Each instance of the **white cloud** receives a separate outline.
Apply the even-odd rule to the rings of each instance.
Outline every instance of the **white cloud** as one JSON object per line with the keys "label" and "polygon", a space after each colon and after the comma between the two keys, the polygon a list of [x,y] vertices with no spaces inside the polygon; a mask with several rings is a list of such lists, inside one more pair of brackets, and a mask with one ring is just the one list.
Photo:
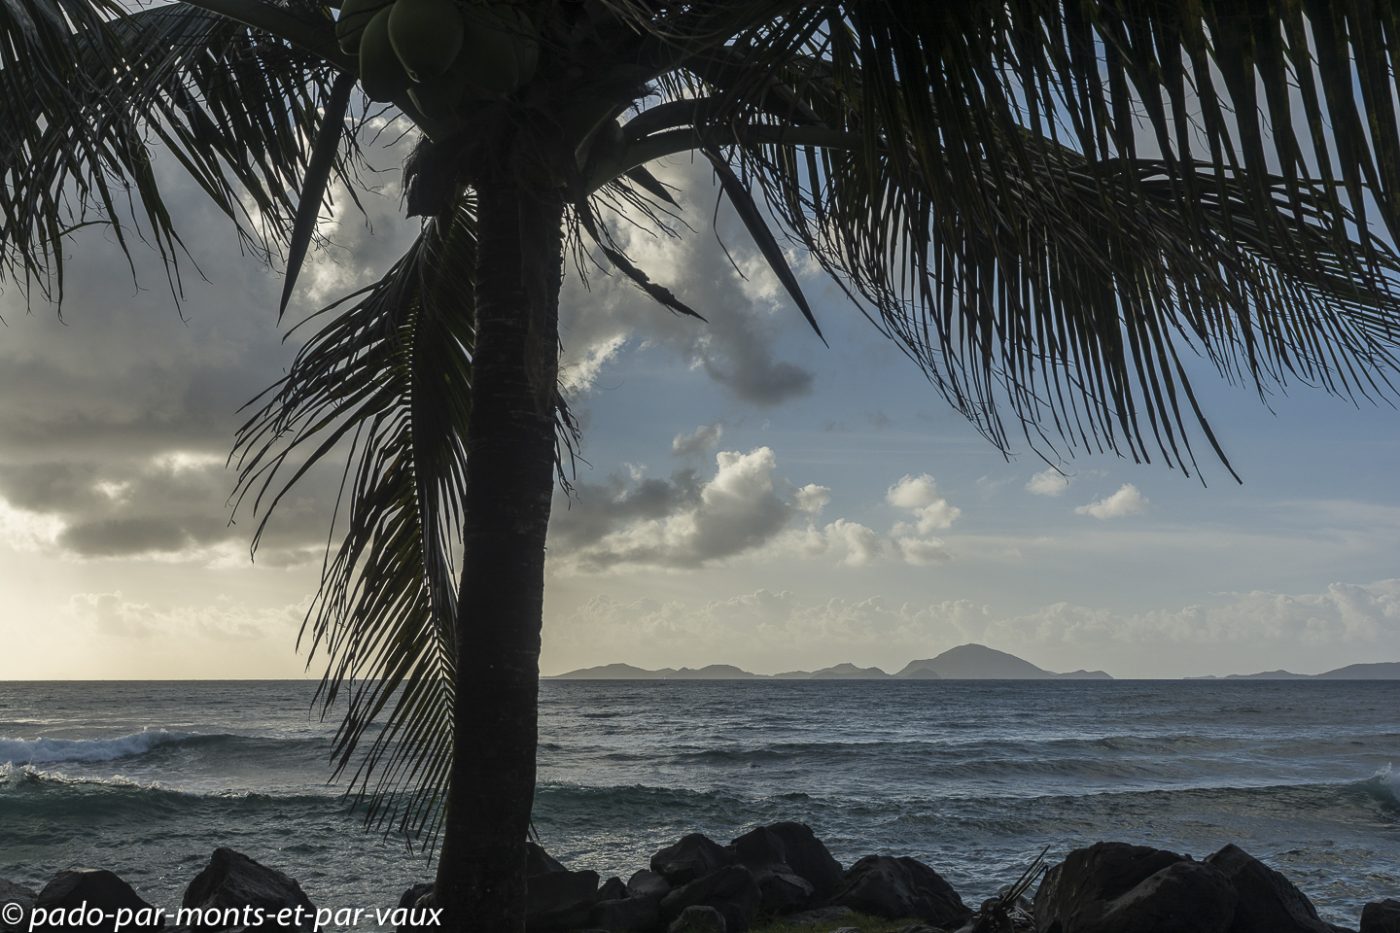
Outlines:
{"label": "white cloud", "polygon": [[831,497],[831,490],[825,486],[814,484],[809,484],[798,489],[794,497],[795,504],[799,511],[813,515],[818,514],[829,504]]}
{"label": "white cloud", "polygon": [[780,491],[775,475],[778,460],[770,447],[758,447],[748,452],[722,451],[717,454],[715,475],[702,483],[690,472],[679,473],[670,481],[633,478],[629,484],[617,479],[610,487],[588,486],[579,488],[580,509],[563,511],[553,531],[568,562],[579,569],[596,570],[623,565],[643,565],[690,569],[746,552],[770,541],[783,530],[800,507]]}
{"label": "white cloud", "polygon": [[677,456],[686,456],[704,452],[717,446],[723,435],[723,425],[718,422],[697,427],[694,431],[688,434],[677,434],[672,441],[672,453]]}
{"label": "white cloud", "polygon": [[801,537],[800,546],[801,552],[808,557],[829,556],[846,566],[863,567],[872,563],[887,551],[887,542],[874,530],[862,524],[844,519],[838,519],[821,527],[811,525]]}
{"label": "white cloud", "polygon": [[1057,497],[1063,494],[1071,484],[1071,480],[1068,476],[1053,468],[1048,468],[1033,475],[1024,486],[1026,490],[1036,495],[1051,497]]}
{"label": "white cloud", "polygon": [[916,523],[912,527],[904,523],[897,525],[893,534],[907,536],[914,530],[923,535],[949,528],[961,514],[961,510],[939,495],[934,477],[926,473],[918,476],[906,475],[888,489],[886,495],[887,504],[910,511],[915,515]]}
{"label": "white cloud", "polygon": [[1133,484],[1123,484],[1119,489],[1109,496],[1094,501],[1074,509],[1077,514],[1086,515],[1102,520],[1128,516],[1143,513],[1150,502]]}

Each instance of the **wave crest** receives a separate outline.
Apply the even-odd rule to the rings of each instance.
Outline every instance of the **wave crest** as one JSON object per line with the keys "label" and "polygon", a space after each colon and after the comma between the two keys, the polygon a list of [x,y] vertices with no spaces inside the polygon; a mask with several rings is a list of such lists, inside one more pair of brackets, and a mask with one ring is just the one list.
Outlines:
{"label": "wave crest", "polygon": [[0,737],[0,763],[12,765],[29,765],[68,762],[87,762],[115,760],[143,755],[161,746],[205,737],[196,734],[158,729],[153,729],[122,736],[109,738],[69,739],[39,737],[31,739]]}

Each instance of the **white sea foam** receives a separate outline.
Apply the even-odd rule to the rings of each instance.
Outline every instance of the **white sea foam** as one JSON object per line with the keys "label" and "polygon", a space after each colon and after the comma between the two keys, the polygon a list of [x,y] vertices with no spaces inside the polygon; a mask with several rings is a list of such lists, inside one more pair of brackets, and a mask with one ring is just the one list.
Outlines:
{"label": "white sea foam", "polygon": [[1396,771],[1393,763],[1389,763],[1384,767],[1378,770],[1372,780],[1381,786],[1397,804],[1400,804],[1400,771]]}
{"label": "white sea foam", "polygon": [[106,761],[142,755],[159,746],[191,738],[193,734],[156,729],[117,737],[82,739],[37,738],[27,739],[0,737],[0,763],[19,765],[71,762]]}

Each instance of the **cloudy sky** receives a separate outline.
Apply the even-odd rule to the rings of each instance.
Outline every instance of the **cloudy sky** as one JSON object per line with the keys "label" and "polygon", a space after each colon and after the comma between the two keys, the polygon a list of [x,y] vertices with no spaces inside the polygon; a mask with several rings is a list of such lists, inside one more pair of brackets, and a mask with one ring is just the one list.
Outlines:
{"label": "cloudy sky", "polygon": [[[848,661],[891,669],[973,640],[1057,669],[1102,668],[1120,676],[1172,676],[1284,667],[1309,673],[1359,661],[1400,659],[1400,412],[1387,407],[1357,407],[1299,388],[1264,405],[1249,391],[1204,382],[1203,400],[1244,484],[1207,461],[1204,481],[1106,456],[1079,458],[1056,472],[1026,449],[1008,461],[946,407],[913,367],[810,268],[804,278],[831,348],[814,338],[726,213],[710,228],[716,193],[706,172],[679,160],[664,171],[684,192],[694,233],[680,242],[631,233],[628,252],[710,321],[675,318],[623,283],[597,275],[565,285],[567,385],[586,432],[574,498],[556,498],[546,603],[545,673],[619,660],[649,667],[727,662],[765,673]],[[242,403],[279,376],[296,349],[275,322],[281,278],[240,253],[230,232],[191,190],[172,195],[194,260],[179,309],[150,256],[132,274],[110,237],[91,231],[72,242],[64,314],[26,300],[10,282],[0,301],[0,477],[0,678],[304,677],[295,635],[318,574],[335,482],[328,470],[282,507],[254,562],[248,554],[252,515],[229,516],[233,473],[224,467]],[[290,319],[383,272],[408,242],[394,174],[383,174],[366,218],[347,211],[322,229],[334,245],[314,255]]]}

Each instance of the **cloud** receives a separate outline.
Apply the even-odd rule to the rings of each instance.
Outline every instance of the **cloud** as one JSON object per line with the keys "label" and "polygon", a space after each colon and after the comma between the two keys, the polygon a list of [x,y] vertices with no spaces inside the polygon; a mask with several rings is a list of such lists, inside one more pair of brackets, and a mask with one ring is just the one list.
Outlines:
{"label": "cloud", "polygon": [[1048,468],[1033,475],[1024,486],[1026,490],[1036,495],[1050,497],[1059,497],[1068,489],[1072,482],[1070,478],[1061,472],[1053,468]]}
{"label": "cloud", "polygon": [[[778,358],[774,345],[782,329],[806,327],[750,243],[728,205],[720,211],[718,227],[711,227],[713,181],[698,164],[653,165],[654,173],[676,188],[686,229],[675,237],[627,223],[613,224],[613,234],[633,263],[708,319],[704,322],[667,311],[621,276],[592,267],[570,271],[561,294],[562,381],[572,392],[588,391],[602,375],[608,363],[630,348],[654,348],[678,356],[686,365],[705,374],[743,402],[768,407],[810,393],[813,375],[800,365]],[[742,274],[713,243],[718,232]]]}
{"label": "cloud", "polygon": [[[137,245],[133,254],[141,285],[133,284],[124,259],[103,230],[78,231],[66,249],[83,260],[67,262],[63,321],[52,308],[37,306],[27,315],[19,289],[0,295],[0,314],[10,323],[0,349],[0,499],[42,533],[9,528],[6,538],[71,557],[100,558],[155,555],[204,561],[246,550],[251,532],[250,514],[231,527],[228,501],[235,475],[224,468],[245,401],[283,376],[300,340],[284,343],[275,314],[282,276],[240,252],[230,229],[202,192],[169,165],[160,165],[166,199],[207,285],[186,269],[191,294],[179,309],[166,288],[158,257]],[[386,173],[380,193],[361,192],[368,221],[339,193],[340,212],[320,229],[327,242],[312,252],[288,317],[291,321],[382,274],[404,249],[417,224],[401,220],[395,174]],[[324,541],[340,473],[333,462],[307,476],[293,498],[284,501],[260,559],[286,564],[294,553]]]}
{"label": "cloud", "polygon": [[890,505],[913,512],[917,520],[916,527],[919,532],[926,534],[932,531],[950,528],[962,512],[939,495],[934,478],[927,473],[919,476],[906,475],[887,490],[886,500]]}
{"label": "cloud", "polygon": [[706,425],[701,425],[689,434],[677,434],[672,441],[672,454],[682,457],[705,452],[717,446],[723,434],[723,427],[721,423],[714,423]]}
{"label": "cloud", "polygon": [[810,525],[802,535],[799,546],[802,554],[809,557],[829,556],[846,566],[863,567],[872,563],[888,552],[888,542],[872,529],[860,523],[843,519],[838,519],[823,526]]}
{"label": "cloud", "polygon": [[810,508],[816,495],[809,486],[805,493],[791,493],[774,477],[778,461],[771,447],[759,447],[747,452],[721,451],[715,456],[715,474],[702,482],[693,471],[677,471],[670,480],[613,477],[607,484],[579,486],[569,508],[557,511],[551,531],[552,546],[571,566],[591,572],[624,565],[694,568],[750,551],[774,539],[805,506]]}
{"label": "cloud", "polygon": [[831,497],[831,491],[829,487],[813,484],[809,484],[798,489],[794,497],[795,504],[799,511],[813,515],[818,514],[829,504]]}
{"label": "cloud", "polygon": [[1110,495],[1076,508],[1075,513],[1103,520],[1140,514],[1146,510],[1149,500],[1132,484],[1124,484],[1116,491]]}
{"label": "cloud", "polygon": [[306,602],[274,608],[246,608],[226,598],[217,598],[211,605],[162,607],[128,598],[122,591],[74,594],[63,607],[62,614],[100,635],[139,639],[196,638],[224,642],[256,642],[284,638],[299,625],[306,612]]}

